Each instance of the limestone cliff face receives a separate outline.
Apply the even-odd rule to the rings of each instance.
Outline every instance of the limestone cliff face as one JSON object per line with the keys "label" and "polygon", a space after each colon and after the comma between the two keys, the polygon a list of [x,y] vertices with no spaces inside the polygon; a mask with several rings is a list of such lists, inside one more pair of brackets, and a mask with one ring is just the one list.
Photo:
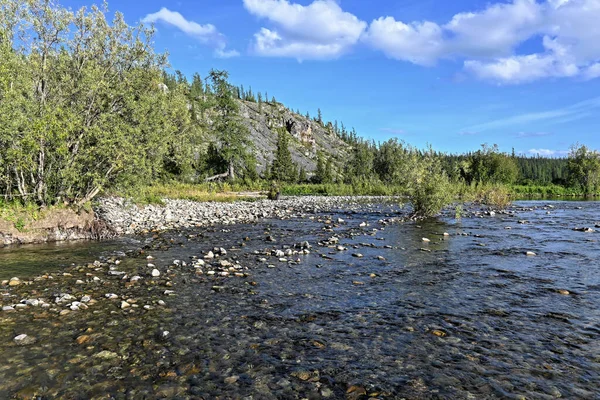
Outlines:
{"label": "limestone cliff face", "polygon": [[254,150],[257,160],[257,168],[259,172],[263,171],[272,161],[276,150],[278,130],[283,129],[291,135],[290,150],[293,160],[299,167],[303,167],[309,173],[316,169],[317,157],[318,150],[331,157],[338,171],[350,154],[350,146],[337,137],[335,133],[318,123],[294,112],[279,103],[262,103],[260,107],[257,103],[240,101],[240,114],[250,133],[250,139],[254,145]]}

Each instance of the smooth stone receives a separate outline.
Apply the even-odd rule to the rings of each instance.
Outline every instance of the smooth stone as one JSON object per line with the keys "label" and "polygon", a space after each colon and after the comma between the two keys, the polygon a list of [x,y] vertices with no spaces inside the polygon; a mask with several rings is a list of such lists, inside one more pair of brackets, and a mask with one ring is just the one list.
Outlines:
{"label": "smooth stone", "polygon": [[13,339],[16,344],[20,346],[25,346],[33,344],[37,341],[34,337],[29,336],[25,334],[22,334],[17,336]]}
{"label": "smooth stone", "polygon": [[231,376],[226,378],[225,377],[224,382],[227,384],[232,384],[236,383],[239,379],[241,377],[237,376]]}
{"label": "smooth stone", "polygon": [[118,354],[114,352],[106,351],[107,350],[103,351],[102,351],[93,355],[94,358],[97,358],[107,360],[113,359],[118,357]]}

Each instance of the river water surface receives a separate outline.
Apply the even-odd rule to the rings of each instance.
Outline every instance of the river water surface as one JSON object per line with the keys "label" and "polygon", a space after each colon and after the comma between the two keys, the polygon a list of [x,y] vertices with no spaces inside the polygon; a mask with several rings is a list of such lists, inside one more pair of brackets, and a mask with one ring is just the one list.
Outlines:
{"label": "river water surface", "polygon": [[[383,224],[379,220],[401,214],[397,207],[377,205],[350,212],[341,210],[308,218],[169,232],[108,242],[0,250],[0,278],[53,276],[14,288],[2,287],[0,301],[5,307],[30,298],[47,299],[49,308],[30,307],[0,314],[0,398],[45,398],[318,399],[322,398],[491,399],[600,399],[600,233],[573,231],[579,227],[595,228],[600,202],[517,202],[508,213],[465,217],[458,221],[451,216],[430,222]],[[195,269],[191,257],[201,257],[215,247],[228,250],[219,258],[240,265],[239,277],[208,275],[210,259],[203,268]],[[85,294],[98,301],[87,309],[59,314],[66,307],[54,300],[66,292],[78,299]],[[310,254],[270,255],[306,241],[311,245]],[[12,339],[21,333],[34,337],[36,342],[22,347]],[[152,279],[146,258],[149,254],[162,276]],[[134,284],[128,281],[134,274],[143,278]],[[106,299],[106,293],[116,293],[119,299]],[[123,299],[134,305],[122,310]],[[128,276],[109,274],[110,270],[124,272]],[[187,265],[174,266],[174,260],[186,261]]]}

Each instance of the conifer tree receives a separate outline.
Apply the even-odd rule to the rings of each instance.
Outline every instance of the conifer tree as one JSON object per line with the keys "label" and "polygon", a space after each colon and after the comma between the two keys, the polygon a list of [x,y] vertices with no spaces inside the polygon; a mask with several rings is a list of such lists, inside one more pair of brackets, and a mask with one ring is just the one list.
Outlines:
{"label": "conifer tree", "polygon": [[276,153],[271,168],[271,178],[278,181],[286,182],[295,180],[297,176],[294,166],[289,148],[289,142],[287,130],[279,128],[278,133],[278,137]]}
{"label": "conifer tree", "polygon": [[215,70],[211,70],[209,74],[214,95],[214,108],[216,116],[214,117],[213,130],[218,138],[220,154],[227,164],[228,177],[232,180],[236,177],[235,172],[237,167],[244,167],[246,158],[246,148],[250,144],[247,138],[248,133],[247,129],[240,120],[238,103],[234,100],[231,88],[228,82],[228,73],[225,71]]}
{"label": "conifer tree", "polygon": [[320,152],[318,152],[317,157],[317,167],[312,179],[314,183],[324,183],[322,184],[332,183],[333,179],[332,164],[331,159],[325,159],[325,156]]}

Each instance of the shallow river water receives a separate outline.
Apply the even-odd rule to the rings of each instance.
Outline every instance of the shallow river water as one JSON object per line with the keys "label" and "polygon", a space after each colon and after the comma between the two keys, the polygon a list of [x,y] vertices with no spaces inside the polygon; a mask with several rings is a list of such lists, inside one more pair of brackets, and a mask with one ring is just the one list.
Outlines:
{"label": "shallow river water", "polygon": [[[168,232],[108,242],[0,250],[0,279],[39,277],[30,284],[0,288],[0,305],[9,306],[26,299],[42,299],[50,305],[44,308],[28,306],[13,312],[0,312],[0,398],[263,399],[383,399],[600,399],[600,258],[599,233],[572,230],[597,225],[600,202],[517,202],[506,214],[466,216],[457,222],[452,216],[429,222],[382,224],[379,220],[400,214],[398,208],[376,204],[359,211],[318,214],[311,219],[269,220],[254,224]],[[69,301],[55,302],[65,293],[74,297],[91,296],[90,308],[66,312]],[[194,269],[192,256],[202,257],[216,246],[228,252]],[[275,250],[299,250],[305,240],[311,245],[310,254],[272,255]],[[242,266],[226,277],[219,275],[219,260]],[[36,341],[18,345],[13,339],[23,333]],[[152,278],[150,262],[162,273]]]}

